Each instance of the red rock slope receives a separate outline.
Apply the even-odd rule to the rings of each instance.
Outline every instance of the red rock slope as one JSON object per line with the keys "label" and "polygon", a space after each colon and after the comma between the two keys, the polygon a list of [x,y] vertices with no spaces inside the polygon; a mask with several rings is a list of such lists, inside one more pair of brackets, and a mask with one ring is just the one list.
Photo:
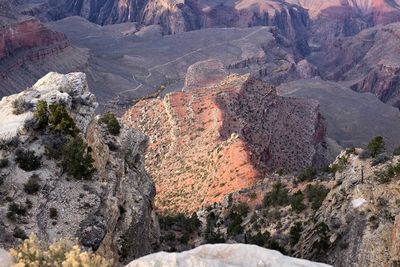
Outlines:
{"label": "red rock slope", "polygon": [[261,81],[245,76],[232,75],[215,85],[207,88],[200,88],[185,92],[169,93],[165,98],[142,100],[124,115],[123,120],[133,127],[139,128],[150,137],[149,147],[146,156],[147,168],[155,181],[157,190],[156,205],[162,211],[175,211],[192,212],[204,205],[219,201],[228,193],[252,186],[268,172],[279,169],[296,170],[312,164],[321,164],[324,159],[324,148],[325,128],[321,117],[318,112],[318,104],[312,101],[279,97],[273,88]]}

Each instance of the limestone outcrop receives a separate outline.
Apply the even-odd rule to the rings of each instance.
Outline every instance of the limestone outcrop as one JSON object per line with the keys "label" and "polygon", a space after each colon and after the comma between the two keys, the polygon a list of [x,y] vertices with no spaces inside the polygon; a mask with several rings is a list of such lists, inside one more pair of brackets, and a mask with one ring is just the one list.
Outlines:
{"label": "limestone outcrop", "polygon": [[[122,125],[118,135],[112,135],[94,114],[97,103],[94,95],[90,93],[84,73],[57,74],[49,73],[31,88],[18,94],[3,98],[0,104],[1,123],[0,130],[1,141],[0,156],[2,163],[0,170],[0,180],[2,185],[0,191],[0,246],[7,248],[14,246],[26,235],[34,232],[41,240],[51,241],[63,238],[77,238],[82,246],[94,250],[117,263],[127,261],[150,253],[157,242],[157,224],[152,204],[155,193],[154,185],[144,167],[143,154],[147,144],[147,138],[137,131]],[[95,171],[89,179],[76,179],[67,172],[64,163],[65,142],[70,138],[59,131],[71,123],[67,117],[55,128],[38,128],[33,114],[39,101],[45,101],[51,110],[52,105],[65,108],[79,131],[79,136],[90,148],[87,153],[92,155]],[[30,159],[35,165],[21,166],[21,153]],[[76,132],[71,125],[64,130]],[[16,113],[16,107],[21,109]]]}

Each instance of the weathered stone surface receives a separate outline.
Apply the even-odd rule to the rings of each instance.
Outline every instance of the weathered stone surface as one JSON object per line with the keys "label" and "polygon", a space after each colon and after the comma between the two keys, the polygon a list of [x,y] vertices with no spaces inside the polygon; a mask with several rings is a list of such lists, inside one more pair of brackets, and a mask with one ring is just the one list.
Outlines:
{"label": "weathered stone surface", "polygon": [[195,267],[199,266],[218,267],[267,266],[294,267],[329,267],[330,265],[292,258],[284,255],[276,251],[265,249],[254,245],[236,244],[216,244],[214,245],[204,245],[189,251],[178,253],[167,253],[163,252],[152,254],[134,261],[127,265],[126,267]]}
{"label": "weathered stone surface", "polygon": [[[27,233],[35,233],[43,241],[51,241],[61,238],[78,238],[82,246],[90,248],[111,259],[125,261],[150,253],[154,244],[157,243],[157,226],[152,204],[155,193],[154,185],[144,168],[143,153],[147,144],[147,138],[142,134],[123,125],[118,136],[110,135],[104,125],[99,122],[94,113],[97,103],[94,96],[88,89],[84,73],[72,73],[64,75],[56,73],[49,73],[29,90],[4,98],[0,103],[1,118],[7,118],[12,112],[11,101],[19,97],[23,98],[34,105],[41,98],[49,103],[64,104],[80,130],[81,135],[91,148],[96,170],[91,180],[76,180],[64,173],[59,162],[45,153],[45,145],[55,136],[50,132],[36,131],[32,129],[24,129],[25,121],[32,117],[32,109],[20,115],[13,115],[10,120],[18,121],[18,125],[13,125],[14,132],[5,126],[8,122],[1,123],[1,132],[9,134],[15,142],[7,146],[4,142],[0,151],[0,157],[9,159],[8,166],[0,170],[3,183],[0,192],[0,220],[3,224],[0,239],[0,246],[8,248],[20,242],[12,233],[17,226]],[[32,173],[20,169],[15,161],[15,152],[17,148],[32,149],[41,159],[41,167]],[[15,221],[5,215],[11,202],[29,206],[27,214],[18,216]],[[39,177],[40,189],[36,194],[27,194],[24,190],[24,186],[33,173]],[[50,218],[49,209],[57,209],[58,218]]]}
{"label": "weathered stone surface", "polygon": [[[348,164],[344,171],[336,173],[335,179],[336,185],[328,195],[323,204],[314,217],[314,222],[307,226],[295,250],[295,255],[301,257],[315,260],[319,259],[339,267],[343,266],[394,266],[398,265],[397,237],[398,227],[395,217],[400,211],[398,206],[399,196],[399,181],[397,175],[387,183],[380,183],[376,172],[385,170],[391,164],[398,164],[399,158],[395,157],[385,163],[372,166],[372,159],[362,160],[356,155],[349,155]],[[362,168],[364,176],[363,181],[361,177]],[[345,155],[344,151],[341,156]]]}

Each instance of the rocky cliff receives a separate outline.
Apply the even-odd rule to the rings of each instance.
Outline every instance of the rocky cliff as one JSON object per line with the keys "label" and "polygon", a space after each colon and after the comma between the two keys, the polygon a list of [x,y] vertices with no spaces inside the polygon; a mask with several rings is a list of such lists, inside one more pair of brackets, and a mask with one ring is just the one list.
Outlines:
{"label": "rocky cliff", "polygon": [[398,107],[400,106],[399,91],[399,69],[400,63],[398,42],[400,37],[400,23],[393,23],[385,26],[377,26],[363,31],[352,38],[340,39],[336,40],[331,50],[327,53],[316,54],[310,60],[319,66],[322,71],[323,76],[329,79],[334,79],[342,82],[358,92],[369,92],[374,94],[383,101]]}
{"label": "rocky cliff", "polygon": [[[154,185],[144,168],[143,153],[147,144],[147,138],[140,133],[122,125],[118,133],[111,134],[106,126],[94,113],[97,104],[94,95],[90,94],[84,73],[73,73],[65,75],[49,73],[31,88],[19,94],[3,98],[0,103],[1,122],[0,127],[1,144],[0,191],[0,243],[2,247],[14,246],[28,234],[34,233],[43,241],[51,241],[61,238],[76,237],[82,246],[91,249],[116,262],[129,260],[150,253],[153,245],[157,242],[157,229],[152,204],[155,193]],[[67,155],[68,147],[74,151]],[[46,116],[46,107],[50,113]]]}
{"label": "rocky cliff", "polygon": [[[325,257],[324,261],[339,266],[395,266],[399,265],[398,234],[398,220],[399,182],[398,177],[399,158],[396,156],[392,158],[383,155],[374,159],[366,159],[358,155],[351,155],[348,159],[348,165],[342,172],[338,172],[335,176],[335,185],[314,217],[313,222],[307,226],[297,246],[295,255],[313,259],[321,259]],[[320,257],[322,251],[324,256]]]}
{"label": "rocky cliff", "polygon": [[[55,32],[49,29],[37,19],[32,17],[22,16],[16,11],[12,9],[7,1],[1,1],[0,6],[2,9],[0,12],[0,82],[2,85],[0,88],[0,97],[16,92],[18,86],[20,91],[23,86],[32,85],[33,81],[25,76],[36,76],[41,69],[49,68],[59,64],[61,60],[56,57],[62,54],[66,57],[76,58],[71,51],[70,43],[63,33]],[[70,60],[65,59],[65,65],[68,65]],[[35,69],[30,67],[35,64],[38,64]],[[45,75],[42,71],[39,75]]]}
{"label": "rocky cliff", "polygon": [[[186,85],[190,90],[168,94],[162,99],[158,98],[140,101],[122,117],[126,123],[135,128],[139,128],[150,137],[150,144],[146,156],[148,169],[155,180],[157,189],[156,204],[161,210],[193,212],[203,205],[219,201],[228,193],[253,185],[267,172],[282,169],[289,171],[298,170],[309,165],[320,166],[325,163],[325,130],[324,121],[318,111],[318,104],[313,101],[278,97],[274,88],[263,82],[245,75],[234,75],[216,78],[216,82],[208,87],[202,87],[198,85],[207,83],[208,75],[203,80],[197,76],[204,72],[191,73],[189,68]],[[194,80],[198,87],[193,86]],[[208,61],[206,66],[211,67]]]}
{"label": "rocky cliff", "polygon": [[124,22],[136,22],[142,25],[161,25],[164,34],[170,34],[210,27],[239,27],[262,26],[277,26],[285,36],[297,44],[299,51],[307,53],[308,49],[305,32],[308,25],[308,16],[306,11],[299,6],[284,2],[270,1],[263,2],[238,0],[234,1],[212,1],[214,2],[192,0],[188,1],[172,0],[142,0],[138,1],[128,0],[91,1],[87,0],[49,1],[45,0],[39,1],[41,6],[41,12],[37,15],[38,3],[33,5],[31,0],[26,0],[18,3],[20,12],[54,20],[60,19],[69,16],[78,15],[98,24],[112,24]]}

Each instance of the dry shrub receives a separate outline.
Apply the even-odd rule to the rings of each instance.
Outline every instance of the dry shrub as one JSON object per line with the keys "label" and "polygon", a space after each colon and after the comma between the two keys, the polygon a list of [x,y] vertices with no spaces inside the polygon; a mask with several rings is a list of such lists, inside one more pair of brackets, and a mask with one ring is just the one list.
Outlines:
{"label": "dry shrub", "polygon": [[57,241],[49,245],[38,240],[36,236],[32,234],[29,238],[24,241],[19,247],[10,250],[10,254],[14,257],[15,263],[13,267],[112,267],[112,261],[106,259],[92,252],[81,251],[80,247],[73,242],[65,239]]}

